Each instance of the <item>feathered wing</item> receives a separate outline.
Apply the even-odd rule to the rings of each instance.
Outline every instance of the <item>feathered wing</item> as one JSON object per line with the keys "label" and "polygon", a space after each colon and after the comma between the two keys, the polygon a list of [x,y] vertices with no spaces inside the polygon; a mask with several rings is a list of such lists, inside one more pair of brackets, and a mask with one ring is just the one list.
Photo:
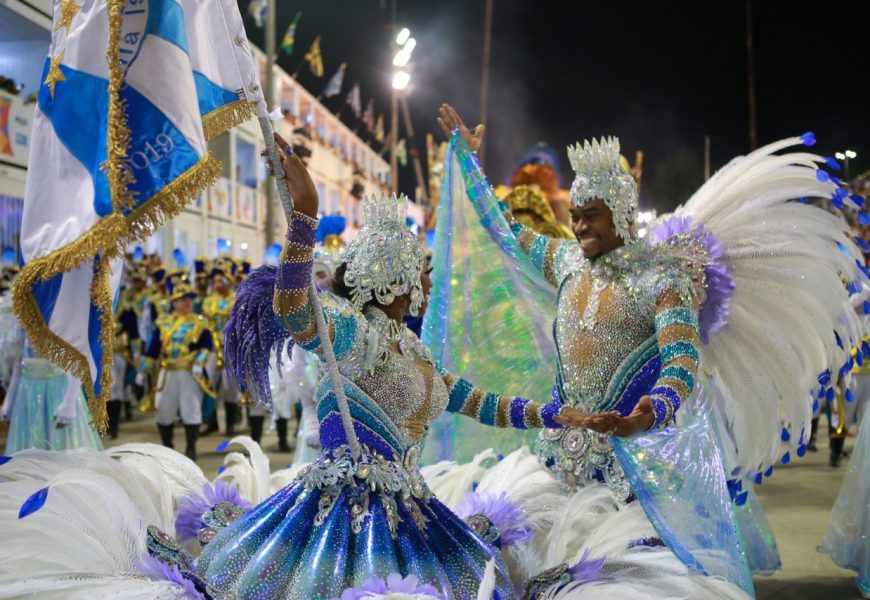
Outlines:
{"label": "feathered wing", "polygon": [[[482,180],[470,198],[462,178],[460,160],[464,160],[452,142],[446,158],[433,255],[432,289],[422,337],[438,362],[448,371],[461,375],[483,390],[548,402],[555,377],[555,346],[552,340],[551,329],[555,314],[555,291],[535,269],[520,247],[502,214],[489,182]],[[534,441],[534,434],[508,429],[494,429],[457,415],[446,414],[433,423],[424,451],[425,461],[430,464],[443,460],[469,461],[476,454],[490,447],[504,454]],[[481,227],[474,205],[480,206],[486,216]]]}
{"label": "feathered wing", "polygon": [[811,390],[818,387],[817,376],[829,369],[834,381],[848,357],[838,340],[847,348],[862,342],[861,324],[850,305],[844,280],[863,279],[859,252],[846,233],[848,226],[841,218],[796,200],[808,197],[845,197],[844,191],[817,167],[824,159],[804,151],[779,155],[774,153],[802,142],[802,138],[792,138],[768,145],[746,156],[735,158],[703,185],[676,214],[700,225],[725,247],[721,260],[735,282],[725,327],[709,336],[709,342],[701,348],[701,366],[718,391],[717,412],[723,419],[741,477],[755,478],[783,458],[782,440],[786,437],[792,454],[802,454],[809,435],[812,407]]}

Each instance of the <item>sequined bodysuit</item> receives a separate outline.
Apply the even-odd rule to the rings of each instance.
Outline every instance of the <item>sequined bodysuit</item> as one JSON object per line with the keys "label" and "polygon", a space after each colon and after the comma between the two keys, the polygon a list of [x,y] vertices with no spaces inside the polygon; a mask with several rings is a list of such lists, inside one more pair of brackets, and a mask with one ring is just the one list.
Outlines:
{"label": "sequined bodysuit", "polygon": [[[589,412],[617,411],[624,416],[630,414],[642,395],[649,395],[653,402],[657,427],[664,427],[673,422],[675,412],[693,387],[699,357],[698,350],[697,292],[691,268],[682,252],[669,246],[649,246],[643,242],[634,242],[591,261],[586,259],[575,241],[549,239],[520,224],[513,224],[512,229],[532,261],[552,284],[558,287],[557,314],[554,330],[558,356],[558,385],[563,402]],[[631,490],[606,436],[587,430],[543,430],[536,451],[544,464],[572,491],[590,481],[603,480],[625,501],[631,496]]]}

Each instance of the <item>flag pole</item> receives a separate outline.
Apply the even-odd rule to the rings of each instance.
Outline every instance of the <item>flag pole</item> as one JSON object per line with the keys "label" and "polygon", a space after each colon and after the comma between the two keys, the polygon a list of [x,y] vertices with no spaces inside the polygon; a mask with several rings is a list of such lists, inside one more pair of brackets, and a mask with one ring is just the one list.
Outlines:
{"label": "flag pole", "polygon": [[[264,42],[266,59],[265,86],[265,100],[267,111],[274,101],[274,73],[276,46],[276,29],[277,25],[276,0],[267,0],[267,5]],[[274,242],[275,217],[274,204],[274,186],[266,184],[266,237],[267,246]],[[264,141],[268,149],[270,139],[274,147],[271,122],[268,123],[269,135],[263,130]],[[286,198],[281,197],[283,204]]]}
{"label": "flag pole", "polygon": [[[258,119],[268,155],[273,166],[279,197],[286,215],[292,215],[294,204],[282,168],[268,107],[274,100],[274,64],[276,17],[275,11],[276,0],[267,0],[267,16],[265,42],[267,60],[265,98],[265,109]],[[312,278],[309,288],[309,299],[314,313],[316,328],[320,339],[324,341],[321,346],[329,375],[332,381],[345,435],[354,460],[360,457],[361,449],[355,433],[347,399],[345,395],[341,376],[339,372],[330,336],[312,274]],[[267,239],[272,241],[274,233],[273,185],[267,185],[266,191],[267,205]]]}

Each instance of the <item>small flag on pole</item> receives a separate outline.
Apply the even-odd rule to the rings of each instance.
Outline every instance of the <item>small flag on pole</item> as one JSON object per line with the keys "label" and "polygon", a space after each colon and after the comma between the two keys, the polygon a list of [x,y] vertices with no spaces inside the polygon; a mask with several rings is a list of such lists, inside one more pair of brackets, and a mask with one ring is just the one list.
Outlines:
{"label": "small flag on pole", "polygon": [[354,114],[359,119],[362,111],[360,87],[358,83],[356,83],[346,97],[346,102],[351,108]]}
{"label": "small flag on pole", "polygon": [[383,142],[385,137],[384,126],[383,115],[379,115],[377,119],[376,124],[374,130],[374,135],[375,139],[379,142]]}
{"label": "small flag on pole", "polygon": [[321,36],[318,35],[315,39],[305,56],[305,60],[308,61],[311,72],[317,77],[322,77],[324,73],[324,68],[320,46]]}
{"label": "small flag on pole", "polygon": [[264,25],[264,21],[267,9],[267,0],[251,0],[251,1],[248,7],[248,13],[255,19],[256,26],[262,28]]}
{"label": "small flag on pole", "polygon": [[340,94],[346,67],[346,63],[342,63],[339,68],[330,80],[323,92],[323,96],[328,98]]}
{"label": "small flag on pole", "polygon": [[406,140],[402,138],[396,145],[396,149],[395,149],[397,160],[402,167],[404,167],[407,165],[408,157],[406,145]]}
{"label": "small flag on pole", "polygon": [[298,11],[285,33],[281,45],[281,50],[288,56],[292,55],[294,49],[296,29],[302,14],[302,11]]}
{"label": "small flag on pole", "polygon": [[371,132],[374,128],[375,121],[374,112],[374,108],[373,99],[370,99],[367,105],[365,112],[363,113],[362,120],[368,131]]}

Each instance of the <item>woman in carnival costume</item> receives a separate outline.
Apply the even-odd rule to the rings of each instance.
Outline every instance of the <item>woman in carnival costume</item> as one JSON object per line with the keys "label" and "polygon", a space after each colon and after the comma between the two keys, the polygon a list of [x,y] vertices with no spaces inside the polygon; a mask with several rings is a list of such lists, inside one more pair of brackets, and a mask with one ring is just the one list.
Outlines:
{"label": "woman in carnival costume", "polygon": [[0,343],[12,366],[3,405],[0,409],[0,420],[9,423],[9,427],[5,454],[10,455],[25,449],[59,450],[78,448],[102,449],[102,444],[98,435],[91,425],[90,415],[80,381],[34,353],[11,309],[11,302],[4,296],[0,301]]}
{"label": "woman in carnival costume", "polygon": [[[511,473],[522,472],[527,480],[557,481],[563,492],[562,510],[550,515],[518,562],[528,574],[553,568],[540,582],[550,586],[565,576],[565,566],[581,555],[603,560],[608,577],[587,585],[567,585],[556,598],[597,598],[606,584],[616,596],[647,591],[652,596],[732,597],[753,594],[751,572],[773,572],[780,564],[772,534],[750,487],[772,473],[774,464],[805,453],[812,413],[810,389],[831,386],[831,372],[851,370],[850,350],[864,337],[839,276],[845,273],[858,287],[867,278],[843,219],[791,199],[830,196],[837,206],[862,205],[817,165],[827,161],[810,153],[773,154],[792,145],[816,143],[812,133],[778,142],[731,161],[678,210],[641,240],[636,234],[637,194],[633,179],[619,167],[619,141],[611,137],[568,148],[576,175],[572,188],[572,226],[578,241],[551,239],[515,222],[495,196],[474,155],[482,129],[468,130],[453,109],[445,105],[439,118],[450,139],[436,236],[432,318],[423,337],[447,369],[459,365],[479,381],[533,377],[544,369],[555,375],[557,401],[597,414],[581,422],[590,429],[541,431],[534,456],[521,448],[487,471],[473,464],[451,466],[456,476],[442,473],[434,492],[460,498],[457,481],[475,482],[474,495],[503,491],[533,516],[552,509],[523,503],[528,491],[523,482],[511,483]],[[466,314],[483,315],[471,329],[460,327]],[[491,282],[493,292],[468,286],[481,281]],[[555,342],[541,330],[552,322]],[[510,310],[511,319],[488,318]],[[440,431],[435,443],[451,438]],[[461,351],[475,346],[473,357]],[[796,357],[790,348],[806,350]]]}

